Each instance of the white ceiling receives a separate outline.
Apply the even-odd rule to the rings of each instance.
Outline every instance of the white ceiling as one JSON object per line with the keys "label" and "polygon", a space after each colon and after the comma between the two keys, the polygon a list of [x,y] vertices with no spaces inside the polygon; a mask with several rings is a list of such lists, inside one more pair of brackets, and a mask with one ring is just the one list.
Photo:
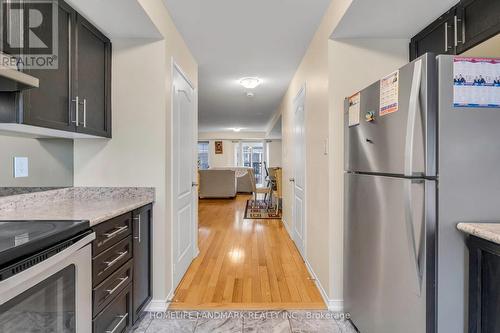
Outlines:
{"label": "white ceiling", "polygon": [[[265,130],[277,108],[299,63],[331,0],[254,0],[250,1],[234,0],[164,0],[177,26],[193,53],[199,65],[199,123],[200,131],[219,131],[231,128],[241,128],[254,131]],[[250,98],[245,96],[245,89],[238,84],[238,79],[245,76],[257,76],[263,79],[263,84],[254,90],[256,97]]]}
{"label": "white ceiling", "polygon": [[147,38],[160,39],[162,36],[137,0],[65,0],[75,9],[87,19],[100,29],[109,39],[120,38]]}
{"label": "white ceiling", "polygon": [[458,0],[354,0],[331,35],[334,38],[411,38],[458,2]]}

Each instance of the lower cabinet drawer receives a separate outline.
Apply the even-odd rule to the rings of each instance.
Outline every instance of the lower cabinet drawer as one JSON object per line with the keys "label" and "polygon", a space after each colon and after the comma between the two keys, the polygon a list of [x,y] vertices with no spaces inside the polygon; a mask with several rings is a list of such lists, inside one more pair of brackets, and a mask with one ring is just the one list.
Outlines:
{"label": "lower cabinet drawer", "polygon": [[132,312],[132,284],[129,284],[110,304],[106,306],[102,312],[93,320],[93,333],[119,333],[127,331],[132,325],[131,310]]}
{"label": "lower cabinet drawer", "polygon": [[132,281],[133,277],[133,261],[129,260],[127,263],[117,270],[107,278],[101,283],[93,289],[93,312],[95,316],[98,313],[117,295]]}
{"label": "lower cabinet drawer", "polygon": [[93,271],[93,286],[95,287],[103,281],[115,271],[124,264],[132,258],[132,238],[133,237],[129,236],[116,244],[110,248],[103,252],[93,259],[92,267]]}

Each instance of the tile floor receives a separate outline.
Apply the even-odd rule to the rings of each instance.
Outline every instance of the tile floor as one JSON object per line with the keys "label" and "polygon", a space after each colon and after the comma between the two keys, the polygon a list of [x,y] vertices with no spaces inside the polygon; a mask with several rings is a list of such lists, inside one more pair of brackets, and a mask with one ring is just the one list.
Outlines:
{"label": "tile floor", "polygon": [[148,313],[132,332],[137,333],[194,333],[247,333],[251,332],[274,333],[304,333],[308,332],[315,333],[357,333],[352,325],[341,314],[325,311],[215,311],[211,312],[203,311],[169,311],[165,313]]}

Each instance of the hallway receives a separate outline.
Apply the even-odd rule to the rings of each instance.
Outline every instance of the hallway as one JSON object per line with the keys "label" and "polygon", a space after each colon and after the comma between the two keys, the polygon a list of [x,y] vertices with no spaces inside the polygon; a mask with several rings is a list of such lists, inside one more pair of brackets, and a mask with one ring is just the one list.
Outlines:
{"label": "hallway", "polygon": [[268,309],[326,309],[325,304],[300,255],[282,223],[278,220],[244,220],[246,201],[251,196],[239,195],[235,199],[199,200],[199,244],[200,254],[192,263],[177,289],[170,309]]}

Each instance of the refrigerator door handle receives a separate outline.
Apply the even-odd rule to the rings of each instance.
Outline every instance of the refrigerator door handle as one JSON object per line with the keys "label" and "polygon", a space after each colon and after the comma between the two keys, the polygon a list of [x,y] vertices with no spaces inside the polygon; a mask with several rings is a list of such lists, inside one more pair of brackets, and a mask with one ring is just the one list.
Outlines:
{"label": "refrigerator door handle", "polygon": [[[423,256],[422,252],[423,248],[423,244],[419,244],[417,249],[414,225],[413,220],[413,208],[412,201],[413,203],[412,192],[412,184],[416,182],[423,182],[422,180],[407,179],[405,182],[405,223],[407,234],[408,247],[411,263],[414,268],[417,283],[416,288],[417,295],[420,296],[422,291],[423,267]],[[422,222],[422,228],[425,223]],[[423,232],[420,237],[423,238]]]}
{"label": "refrigerator door handle", "polygon": [[420,108],[419,98],[421,85],[422,67],[422,59],[418,59],[414,64],[414,70],[409,101],[409,107],[407,123],[405,145],[405,150],[404,175],[407,177],[413,177],[413,153],[415,130],[416,120],[417,114]]}

